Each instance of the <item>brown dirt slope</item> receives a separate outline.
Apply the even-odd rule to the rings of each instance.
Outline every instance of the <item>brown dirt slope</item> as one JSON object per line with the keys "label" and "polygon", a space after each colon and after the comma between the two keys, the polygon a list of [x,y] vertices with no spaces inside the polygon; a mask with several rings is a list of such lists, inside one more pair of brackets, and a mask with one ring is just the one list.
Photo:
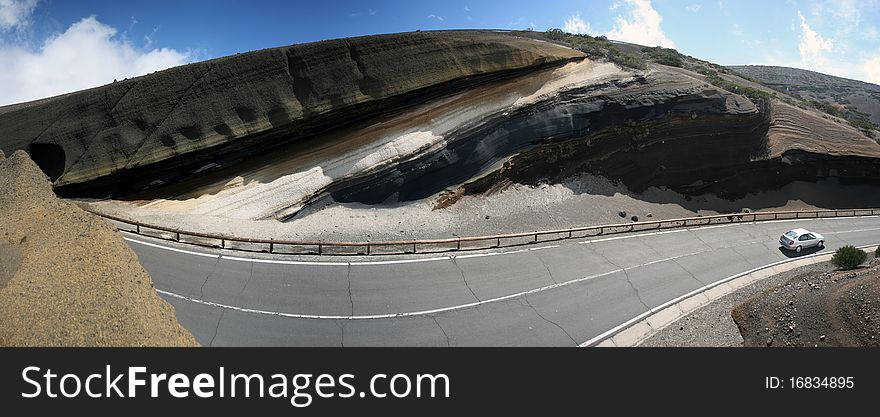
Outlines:
{"label": "brown dirt slope", "polygon": [[769,157],[778,157],[791,150],[800,150],[823,155],[840,156],[844,155],[876,158],[880,157],[880,144],[867,136],[844,120],[821,113],[815,110],[805,110],[776,100],[773,105],[772,119],[768,134]]}
{"label": "brown dirt slope", "polygon": [[759,294],[734,308],[732,314],[742,334],[745,346],[867,346],[880,347],[880,260],[874,259],[867,267],[852,271],[805,272],[794,277],[785,283]]}
{"label": "brown dirt slope", "polygon": [[7,264],[0,278],[0,346],[198,346],[193,336],[177,322],[173,308],[155,294],[151,279],[115,230],[102,220],[81,210],[74,205],[56,198],[46,177],[22,150],[5,159],[0,156],[0,258]]}

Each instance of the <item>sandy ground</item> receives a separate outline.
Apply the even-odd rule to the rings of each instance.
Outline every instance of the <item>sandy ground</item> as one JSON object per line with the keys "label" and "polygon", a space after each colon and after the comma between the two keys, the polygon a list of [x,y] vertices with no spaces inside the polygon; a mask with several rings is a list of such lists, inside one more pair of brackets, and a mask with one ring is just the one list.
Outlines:
{"label": "sandy ground", "polygon": [[55,197],[47,178],[23,151],[18,151],[0,163],[0,261],[3,265],[0,269],[0,346],[197,346],[197,341],[178,322],[173,308],[155,293],[151,279],[117,232],[105,221]]}
{"label": "sandy ground", "polygon": [[815,183],[796,182],[774,191],[755,194],[736,201],[728,201],[711,195],[689,198],[669,190],[652,188],[642,193],[633,193],[621,184],[616,184],[602,177],[584,174],[561,183],[534,187],[516,184],[501,192],[490,195],[466,196],[450,207],[434,210],[436,197],[412,202],[370,205],[352,203],[336,203],[329,199],[317,202],[288,222],[243,220],[216,216],[166,212],[114,201],[90,202],[91,207],[101,212],[154,224],[200,232],[226,233],[241,237],[341,241],[383,240],[441,238],[551,229],[589,225],[629,222],[634,215],[641,221],[735,212],[745,209],[766,210],[880,206],[880,188],[864,186],[841,186],[832,179]]}

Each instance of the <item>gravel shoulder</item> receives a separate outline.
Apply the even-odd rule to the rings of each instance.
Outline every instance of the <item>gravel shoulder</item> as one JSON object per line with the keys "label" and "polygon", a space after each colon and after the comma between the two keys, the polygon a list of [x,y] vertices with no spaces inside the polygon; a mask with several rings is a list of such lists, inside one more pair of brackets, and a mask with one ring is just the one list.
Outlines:
{"label": "gravel shoulder", "polygon": [[841,185],[832,179],[815,182],[794,182],[776,190],[748,195],[742,199],[730,201],[711,195],[688,197],[667,189],[651,188],[642,193],[632,192],[623,185],[595,175],[583,174],[558,183],[534,186],[514,184],[502,191],[487,195],[470,195],[443,209],[434,209],[438,196],[404,203],[384,203],[373,205],[336,202],[329,198],[314,203],[290,221],[233,219],[227,217],[178,213],[141,207],[137,203],[112,200],[85,202],[92,209],[103,213],[153,224],[196,232],[223,233],[241,237],[338,241],[395,240],[443,238],[554,229],[592,225],[675,218],[738,212],[748,209],[755,211],[856,207],[880,207],[880,187]]}
{"label": "gravel shoulder", "polygon": [[[765,346],[768,339],[776,340],[769,346],[870,346],[878,343],[876,310],[880,293],[876,284],[880,262],[871,253],[865,266],[855,271],[837,271],[829,261],[801,267],[775,275],[733,292],[679,319],[642,342],[639,346],[650,347],[724,347]],[[759,326],[749,325],[746,332],[754,332],[746,343],[732,312],[736,309],[751,310],[753,305],[766,322]],[[847,323],[843,320],[834,320],[837,311],[848,317],[857,316],[861,323]],[[855,340],[852,333],[857,333],[863,340]],[[859,277],[866,279],[860,283],[852,280]],[[845,287],[842,293],[839,287]]]}
{"label": "gravel shoulder", "polygon": [[794,278],[806,273],[822,273],[834,270],[830,262],[823,262],[798,268],[766,278],[746,287],[737,290],[679,319],[642,342],[639,346],[650,347],[741,347],[745,344],[738,327],[733,318],[731,311],[737,306],[768,291],[783,285]]}

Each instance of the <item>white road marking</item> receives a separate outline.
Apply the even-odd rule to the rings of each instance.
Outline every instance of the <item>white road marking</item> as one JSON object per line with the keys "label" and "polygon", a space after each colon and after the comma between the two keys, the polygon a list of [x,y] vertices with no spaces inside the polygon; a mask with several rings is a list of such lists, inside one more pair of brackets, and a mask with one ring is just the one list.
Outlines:
{"label": "white road marking", "polygon": [[238,311],[258,314],[305,319],[327,319],[350,320],[381,319],[427,315],[469,308],[490,303],[498,302],[574,284],[589,280],[639,268],[709,251],[700,251],[657,260],[625,268],[619,268],[609,271],[563,282],[540,287],[507,295],[479,301],[434,309],[410,312],[367,315],[318,315],[272,311],[246,308],[219,303],[190,297],[168,291],[156,289],[158,293],[199,304]]}
{"label": "white road marking", "polygon": [[221,259],[225,260],[246,262],[250,262],[272,264],[297,265],[311,265],[334,266],[346,266],[350,264],[347,262],[316,262],[302,261],[282,260],[264,259],[246,258],[223,255],[222,254]]}
{"label": "white road marking", "polygon": [[[747,271],[733,275],[715,282],[706,285],[651,309],[617,326],[578,345],[580,347],[587,347],[598,343],[616,334],[624,329],[641,320],[672,305],[717,286],[754,272],[789,262],[825,255],[828,253],[817,253],[810,255],[782,260],[751,269]],[[877,245],[863,245],[858,248],[873,247]]]}
{"label": "white road marking", "polygon": [[[320,261],[302,261],[250,258],[224,255],[210,254],[191,251],[155,244],[122,236],[125,240],[157,248],[188,254],[213,258],[219,257],[226,260],[235,261],[274,264],[297,265],[332,266],[363,265],[389,265],[441,261],[514,254],[560,247],[560,245],[553,245],[515,250],[443,256],[438,257],[397,260],[369,261],[340,262]],[[863,216],[853,217],[810,218],[777,220],[754,222],[741,222],[707,226],[699,226],[677,229],[595,239],[577,242],[579,244],[585,244],[658,235],[741,225],[750,225],[799,221],[836,220],[847,219],[876,218],[880,216]],[[880,227],[870,229],[852,230],[824,233],[828,235],[866,231],[880,230]]]}
{"label": "white road marking", "polygon": [[248,258],[233,256],[222,254],[209,254],[179,249],[168,246],[160,245],[126,237],[122,237],[127,241],[161,249],[182,253],[200,256],[215,258],[219,257],[224,260],[274,264],[297,265],[336,266],[359,265],[386,265],[416,263],[436,261],[449,261],[455,258],[468,258],[515,254],[529,251],[533,251],[556,248],[560,245],[553,245],[515,250],[498,252],[493,252],[459,255],[452,255],[439,257],[396,260],[370,261],[337,262],[321,261],[301,261],[270,259]]}
{"label": "white road marking", "polygon": [[586,244],[600,242],[616,240],[632,238],[649,236],[689,231],[690,229],[681,228],[681,229],[644,233],[633,235],[629,235],[612,237],[606,238],[594,239],[578,242],[578,244]]}
{"label": "white road marking", "polygon": [[212,258],[217,258],[221,255],[197,252],[174,248],[172,247],[155,244],[139,240],[133,239],[123,236],[124,240],[156,248],[168,250],[181,253]]}
{"label": "white road marking", "polygon": [[830,232],[823,233],[829,235],[847,233],[863,232],[880,230],[880,228],[870,228],[866,229],[858,229],[842,231]]}

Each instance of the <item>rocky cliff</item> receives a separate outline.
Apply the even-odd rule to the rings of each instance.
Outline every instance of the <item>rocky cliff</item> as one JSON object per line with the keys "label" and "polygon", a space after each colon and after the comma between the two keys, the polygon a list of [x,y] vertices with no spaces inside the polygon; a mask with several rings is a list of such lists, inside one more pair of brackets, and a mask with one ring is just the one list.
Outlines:
{"label": "rocky cliff", "polygon": [[[167,181],[199,168],[198,162],[244,149],[251,155],[283,142],[293,140],[484,81],[582,57],[580,52],[546,42],[490,31],[412,32],[408,33],[334,40],[263,50],[187,65],[97,88],[48,99],[0,108],[0,148],[8,153],[25,148],[58,187],[103,179],[105,184],[141,178],[145,181]],[[149,185],[136,182],[135,187]]]}
{"label": "rocky cliff", "polygon": [[79,93],[0,109],[0,142],[3,148],[26,148],[55,182],[56,191],[77,196],[105,196],[107,192],[157,211],[248,220],[289,219],[326,195],[338,202],[380,203],[418,200],[439,196],[438,207],[454,203],[456,196],[494,190],[512,183],[555,182],[583,172],[600,174],[638,191],[660,185],[686,194],[714,193],[731,198],[801,180],[832,179],[880,185],[880,145],[846,121],[794,103],[793,98],[706,62],[683,56],[671,66],[663,65],[637,45],[624,45],[632,54],[643,53],[646,64],[632,67],[617,55],[590,55],[541,39],[541,34],[452,31],[373,36],[270,49],[183,67]]}

